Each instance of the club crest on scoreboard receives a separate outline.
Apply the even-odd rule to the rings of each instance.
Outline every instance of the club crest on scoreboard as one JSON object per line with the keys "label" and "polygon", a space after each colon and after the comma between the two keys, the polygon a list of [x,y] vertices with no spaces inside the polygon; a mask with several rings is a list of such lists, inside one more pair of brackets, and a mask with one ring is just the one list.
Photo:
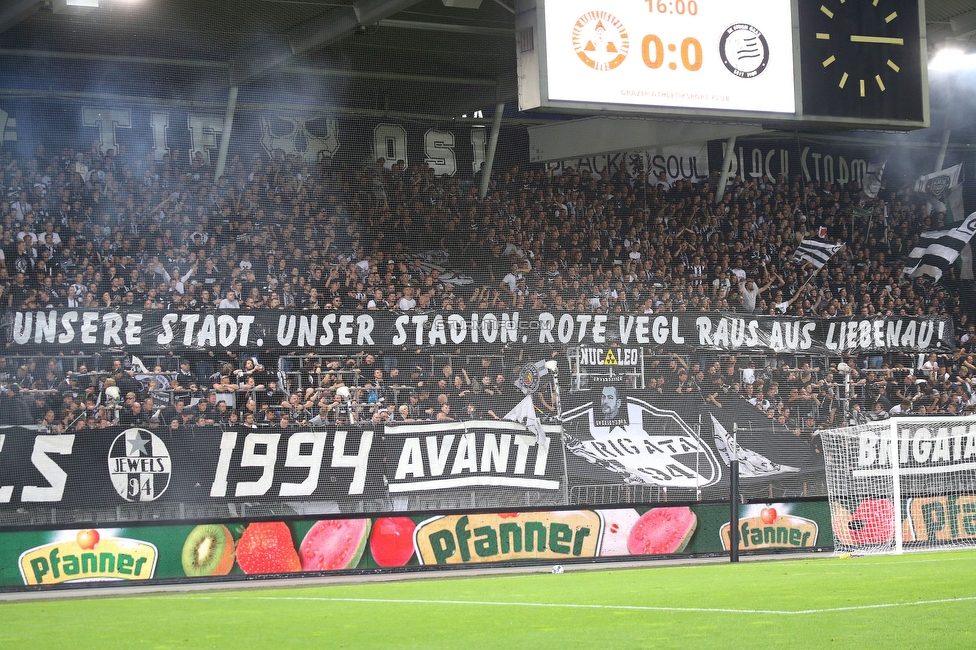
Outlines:
{"label": "club crest on scoreboard", "polygon": [[575,24],[572,33],[573,48],[581,60],[588,66],[598,71],[607,71],[616,68],[623,63],[629,51],[630,39],[625,27],[619,19],[605,11],[590,11],[581,16]]}
{"label": "club crest on scoreboard", "polygon": [[729,26],[722,34],[719,45],[719,50],[723,63],[730,72],[740,78],[749,79],[759,76],[767,67],[769,60],[769,46],[762,32],[757,28],[748,24],[740,23]]}

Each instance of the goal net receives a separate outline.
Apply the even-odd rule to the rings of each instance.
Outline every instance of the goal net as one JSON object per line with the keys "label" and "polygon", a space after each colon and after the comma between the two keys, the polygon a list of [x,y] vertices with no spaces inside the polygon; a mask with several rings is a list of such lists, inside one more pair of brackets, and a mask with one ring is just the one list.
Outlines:
{"label": "goal net", "polygon": [[821,432],[836,553],[875,554],[972,546],[976,543],[976,418],[943,417],[939,418],[892,418],[888,420]]}

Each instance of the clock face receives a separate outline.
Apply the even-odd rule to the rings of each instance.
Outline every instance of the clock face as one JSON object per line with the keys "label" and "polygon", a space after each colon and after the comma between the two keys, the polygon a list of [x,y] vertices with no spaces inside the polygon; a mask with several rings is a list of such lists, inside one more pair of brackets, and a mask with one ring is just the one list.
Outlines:
{"label": "clock face", "polygon": [[808,115],[922,122],[924,118],[923,80],[921,66],[919,12],[918,0],[799,0],[803,113]]}

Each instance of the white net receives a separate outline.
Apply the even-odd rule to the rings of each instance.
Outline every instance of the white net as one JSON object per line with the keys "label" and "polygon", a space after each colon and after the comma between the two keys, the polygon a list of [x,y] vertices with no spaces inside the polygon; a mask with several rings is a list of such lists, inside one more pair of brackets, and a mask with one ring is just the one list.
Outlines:
{"label": "white net", "polygon": [[[821,432],[834,534],[836,553],[899,553],[903,550],[928,550],[973,546],[976,541],[976,418],[898,418],[846,428]],[[893,442],[897,440],[898,454],[892,454]]]}

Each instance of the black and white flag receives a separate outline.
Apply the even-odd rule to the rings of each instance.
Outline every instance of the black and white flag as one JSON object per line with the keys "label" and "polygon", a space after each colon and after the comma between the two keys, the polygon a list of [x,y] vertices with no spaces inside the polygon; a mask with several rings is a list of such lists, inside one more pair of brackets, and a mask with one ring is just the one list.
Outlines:
{"label": "black and white flag", "polygon": [[803,239],[800,245],[796,250],[794,254],[793,261],[797,263],[809,262],[815,266],[817,270],[823,267],[826,262],[845,244],[841,243],[831,243],[819,241],[815,239]]}
{"label": "black and white flag", "polygon": [[923,232],[920,236],[918,242],[906,259],[903,273],[913,277],[928,276],[938,280],[949,267],[957,258],[976,232],[976,213],[972,213],[963,222],[954,228],[948,230]]}
{"label": "black and white flag", "polygon": [[916,182],[915,191],[927,195],[932,212],[946,212],[945,223],[950,224],[962,218],[963,213],[961,176],[962,174],[962,163],[934,173],[921,176]]}
{"label": "black and white flag", "polygon": [[962,168],[961,163],[952,167],[921,176],[916,182],[915,191],[933,196],[937,199],[943,200],[947,191],[959,184]]}
{"label": "black and white flag", "polygon": [[862,182],[862,189],[865,195],[870,198],[877,198],[881,185],[883,175],[887,161],[877,164],[868,164],[865,175]]}
{"label": "black and white flag", "polygon": [[710,414],[713,427],[714,443],[723,461],[728,467],[733,457],[740,462],[739,469],[741,478],[755,478],[786,473],[797,473],[802,471],[798,468],[773,462],[765,456],[755,451],[739,445],[737,441],[714,415]]}

